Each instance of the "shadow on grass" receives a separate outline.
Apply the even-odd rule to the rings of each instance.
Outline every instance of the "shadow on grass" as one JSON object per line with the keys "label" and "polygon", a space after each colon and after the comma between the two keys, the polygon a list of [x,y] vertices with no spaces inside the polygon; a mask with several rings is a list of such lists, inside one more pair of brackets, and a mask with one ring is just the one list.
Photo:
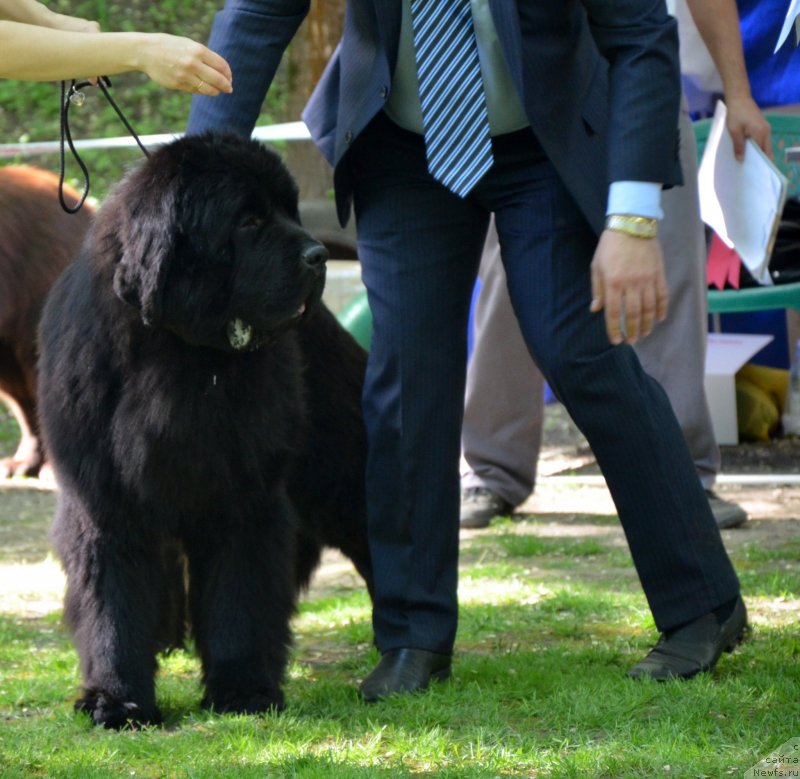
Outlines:
{"label": "shadow on grass", "polygon": [[[379,657],[370,643],[369,607],[360,591],[327,600],[297,617],[296,643],[286,682],[287,710],[280,715],[222,716],[201,709],[200,664],[192,652],[179,651],[161,657],[156,691],[166,726],[117,734],[93,728],[86,716],[74,714],[70,705],[78,689],[77,658],[55,614],[42,620],[0,615],[0,760],[3,777],[203,777],[242,776],[313,777],[409,776],[468,777],[527,776],[555,777],[724,776],[732,766],[742,771],[800,728],[798,650],[794,630],[763,627],[734,654],[724,656],[713,676],[682,683],[640,683],[626,678],[627,669],[644,654],[655,637],[641,596],[562,582],[538,601],[520,605],[492,596],[494,603],[464,604],[452,679],[420,695],[402,696],[369,706],[359,700],[357,686]],[[353,631],[365,640],[353,645]]]}

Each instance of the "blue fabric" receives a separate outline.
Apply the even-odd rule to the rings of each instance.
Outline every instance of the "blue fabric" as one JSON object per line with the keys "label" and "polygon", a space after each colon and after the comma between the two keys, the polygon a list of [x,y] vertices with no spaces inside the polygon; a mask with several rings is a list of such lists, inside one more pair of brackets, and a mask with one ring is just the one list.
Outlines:
{"label": "blue fabric", "polygon": [[761,107],[766,107],[800,103],[800,49],[795,44],[797,38],[793,29],[788,38],[777,52],[773,53],[789,7],[789,0],[738,0],[743,45],[747,70],[750,80],[753,97]]}

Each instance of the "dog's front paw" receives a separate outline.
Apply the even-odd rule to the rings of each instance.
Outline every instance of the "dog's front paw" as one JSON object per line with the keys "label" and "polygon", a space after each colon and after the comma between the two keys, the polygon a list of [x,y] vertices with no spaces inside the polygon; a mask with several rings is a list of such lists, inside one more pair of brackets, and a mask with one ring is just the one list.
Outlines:
{"label": "dog's front paw", "polygon": [[280,689],[266,686],[261,686],[250,689],[208,692],[202,702],[203,707],[219,713],[257,714],[271,711],[281,711],[286,707],[283,693]]}
{"label": "dog's front paw", "polygon": [[86,690],[83,695],[75,703],[75,710],[89,714],[94,724],[110,729],[120,730],[124,728],[135,729],[148,725],[161,724],[161,715],[156,707],[146,708],[132,701],[122,701],[99,690]]}

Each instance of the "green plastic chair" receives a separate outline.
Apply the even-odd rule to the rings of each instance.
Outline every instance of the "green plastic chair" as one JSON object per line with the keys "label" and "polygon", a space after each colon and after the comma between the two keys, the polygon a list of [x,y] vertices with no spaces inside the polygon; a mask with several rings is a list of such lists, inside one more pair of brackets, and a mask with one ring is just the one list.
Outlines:
{"label": "green plastic chair", "polygon": [[[709,289],[707,296],[709,313],[715,314],[748,312],[761,310],[790,308],[800,310],[800,282],[790,284],[749,288],[737,290],[723,290]],[[786,152],[788,148],[800,146],[800,114],[764,112],[772,128],[772,138],[776,164],[789,179],[788,195],[796,197],[800,196],[800,164],[786,160]],[[698,159],[702,156],[712,123],[712,119],[702,119],[693,125],[698,148]]]}
{"label": "green plastic chair", "polygon": [[337,316],[339,322],[365,350],[369,351],[371,344],[372,320],[366,291],[361,291],[352,298]]}

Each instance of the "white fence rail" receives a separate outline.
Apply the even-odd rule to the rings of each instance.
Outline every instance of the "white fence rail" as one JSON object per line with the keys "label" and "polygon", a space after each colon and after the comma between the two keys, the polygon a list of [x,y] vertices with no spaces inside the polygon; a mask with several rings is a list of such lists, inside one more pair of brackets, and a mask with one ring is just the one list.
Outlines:
{"label": "white fence rail", "polygon": [[[309,140],[310,134],[305,124],[301,121],[256,127],[251,137],[265,141],[286,141]],[[31,156],[59,152],[60,144],[58,140],[57,141],[39,142],[0,144],[0,159]],[[120,148],[137,148],[136,141],[130,136],[78,140],[74,140],[73,144],[77,150]],[[168,133],[139,136],[142,143],[147,148],[158,146],[180,137],[183,133]]]}

